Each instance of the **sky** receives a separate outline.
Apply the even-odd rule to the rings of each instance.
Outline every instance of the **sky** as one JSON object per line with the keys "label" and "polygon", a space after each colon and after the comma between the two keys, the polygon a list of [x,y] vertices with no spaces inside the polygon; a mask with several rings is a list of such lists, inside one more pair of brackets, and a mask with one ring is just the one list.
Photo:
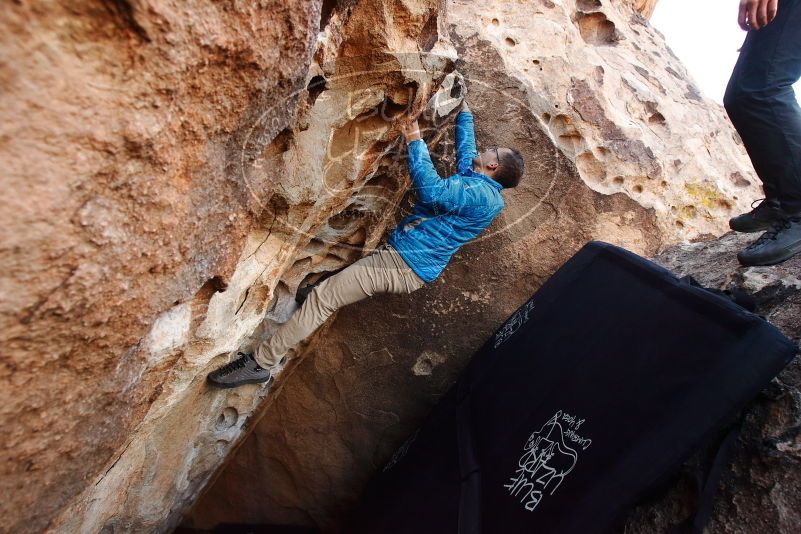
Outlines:
{"label": "sky", "polygon": [[[746,33],[740,29],[737,23],[739,0],[659,0],[651,20],[652,25],[664,34],[668,45],[682,61],[699,87],[706,96],[721,104],[727,82],[738,56],[737,51],[742,44]],[[801,94],[801,83],[795,85],[796,95]]]}

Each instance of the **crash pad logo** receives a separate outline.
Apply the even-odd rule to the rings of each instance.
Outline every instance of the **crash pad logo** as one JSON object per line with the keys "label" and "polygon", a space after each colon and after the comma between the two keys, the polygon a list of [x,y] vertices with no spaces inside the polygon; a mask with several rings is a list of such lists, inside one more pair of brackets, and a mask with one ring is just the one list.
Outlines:
{"label": "crash pad logo", "polygon": [[541,428],[530,435],[524,447],[524,451],[518,462],[518,467],[508,484],[503,485],[511,497],[515,497],[527,511],[533,511],[546,495],[552,495],[577,464],[580,452],[590,447],[592,441],[581,436],[578,432],[585,421],[560,410]]}
{"label": "crash pad logo", "polygon": [[493,348],[496,348],[511,337],[519,328],[529,320],[529,315],[534,306],[533,299],[528,301],[515,312],[496,333]]}

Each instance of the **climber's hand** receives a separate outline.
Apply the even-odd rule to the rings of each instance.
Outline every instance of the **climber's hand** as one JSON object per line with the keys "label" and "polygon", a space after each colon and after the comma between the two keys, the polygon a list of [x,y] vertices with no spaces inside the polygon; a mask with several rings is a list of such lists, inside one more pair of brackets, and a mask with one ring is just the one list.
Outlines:
{"label": "climber's hand", "polygon": [[416,120],[408,121],[403,125],[402,130],[403,135],[407,143],[416,140],[421,139],[420,131],[418,121]]}
{"label": "climber's hand", "polygon": [[738,23],[744,31],[757,30],[763,28],[773,20],[777,14],[778,4],[778,0],[740,0]]}

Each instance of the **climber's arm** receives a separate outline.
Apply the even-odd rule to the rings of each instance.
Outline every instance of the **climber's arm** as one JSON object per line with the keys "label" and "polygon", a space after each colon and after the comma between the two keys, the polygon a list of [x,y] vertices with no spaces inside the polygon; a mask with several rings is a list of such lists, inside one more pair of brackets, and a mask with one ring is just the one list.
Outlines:
{"label": "climber's arm", "polygon": [[451,210],[460,204],[460,188],[452,187],[448,180],[443,180],[438,174],[434,166],[425,142],[421,139],[417,120],[404,127],[404,135],[407,141],[407,160],[409,172],[420,202],[446,210]]}
{"label": "climber's arm", "polygon": [[407,147],[408,167],[411,178],[417,193],[418,200],[423,203],[449,210],[453,205],[447,182],[438,175],[431,160],[429,152],[425,143],[421,138],[410,141]]}
{"label": "climber's arm", "polygon": [[478,155],[475,142],[473,115],[465,102],[462,109],[457,115],[455,122],[455,138],[457,165],[457,170],[460,174],[472,167],[472,160]]}

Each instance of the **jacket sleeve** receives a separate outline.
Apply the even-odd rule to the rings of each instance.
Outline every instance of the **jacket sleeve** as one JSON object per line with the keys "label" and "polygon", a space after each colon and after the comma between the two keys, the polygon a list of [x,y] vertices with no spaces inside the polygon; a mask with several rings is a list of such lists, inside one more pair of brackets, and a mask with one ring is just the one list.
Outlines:
{"label": "jacket sleeve", "polygon": [[475,142],[474,125],[472,113],[468,111],[462,111],[457,114],[455,122],[455,142],[457,165],[457,170],[460,174],[472,167],[472,159],[478,155]]}
{"label": "jacket sleeve", "polygon": [[408,167],[411,178],[417,193],[418,201],[425,204],[447,211],[453,211],[461,205],[464,199],[464,191],[450,180],[441,178],[434,167],[427,146],[423,140],[419,139],[409,143],[407,147]]}

